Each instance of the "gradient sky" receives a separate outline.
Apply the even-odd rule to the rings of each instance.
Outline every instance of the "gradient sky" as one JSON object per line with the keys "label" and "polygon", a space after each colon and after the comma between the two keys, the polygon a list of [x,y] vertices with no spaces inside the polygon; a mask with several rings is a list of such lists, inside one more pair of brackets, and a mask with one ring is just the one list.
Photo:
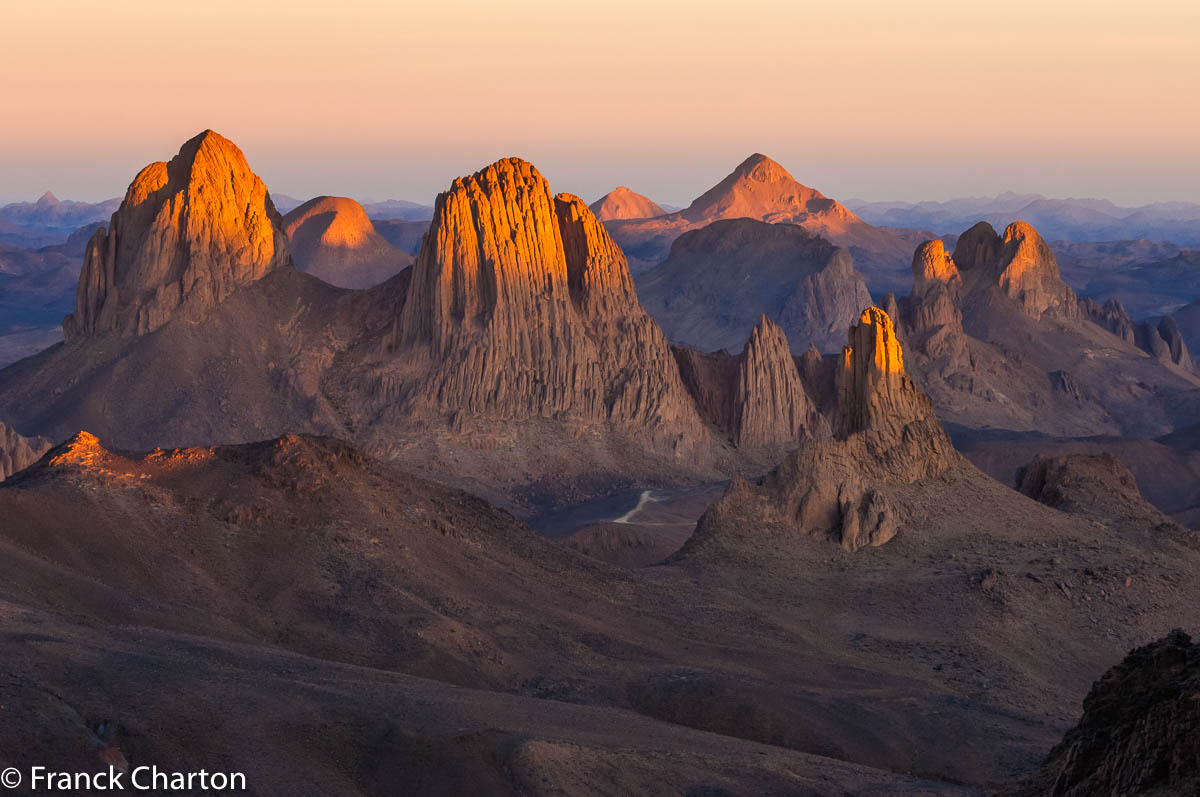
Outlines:
{"label": "gradient sky", "polygon": [[322,193],[429,201],[455,177],[511,153],[534,161],[556,189],[578,193],[589,201],[620,182],[663,202],[684,205],[756,150],[776,158],[801,181],[839,198],[935,199],[1018,190],[1057,196],[1104,196],[1126,204],[1173,199],[1200,201],[1200,2],[1187,1],[962,3],[949,0],[802,2],[780,0],[547,2],[472,0],[274,2],[212,0],[190,3],[132,0],[11,0],[0,28],[0,202],[30,199],[50,188],[60,197],[94,200],[120,194],[143,164],[170,157],[184,140],[208,126],[235,140],[273,191],[303,198]]}

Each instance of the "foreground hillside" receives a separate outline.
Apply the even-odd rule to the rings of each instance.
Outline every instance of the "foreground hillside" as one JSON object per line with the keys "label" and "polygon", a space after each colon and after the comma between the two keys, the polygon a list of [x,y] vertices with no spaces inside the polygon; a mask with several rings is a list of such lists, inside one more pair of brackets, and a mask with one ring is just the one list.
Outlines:
{"label": "foreground hillside", "polygon": [[[418,791],[513,790],[547,777],[549,790],[584,791],[581,770],[616,788],[656,791],[720,783],[733,790],[827,793],[958,793],[946,782],[995,787],[1029,775],[1071,722],[1088,683],[1125,650],[1193,619],[1200,552],[1193,534],[1173,525],[1131,492],[1114,511],[1084,494],[1075,498],[1083,512],[1051,508],[990,480],[953,452],[930,407],[903,372],[903,355],[885,314],[872,309],[852,334],[828,437],[810,439],[795,454],[807,467],[783,465],[756,487],[736,482],[667,565],[637,570],[616,569],[544,539],[482,501],[403,474],[335,440],[296,436],[243,445],[119,453],[83,432],[0,486],[5,610],[26,633],[6,639],[6,657],[38,675],[9,685],[25,698],[29,756],[52,749],[69,760],[95,761],[97,723],[107,719],[105,743],[141,760],[223,761],[269,777],[309,777],[345,794],[378,790],[381,777],[416,778]],[[214,726],[177,721],[227,698],[256,707],[254,723],[223,719]],[[874,465],[849,478],[842,469],[868,452]],[[129,653],[96,658],[97,630],[107,628],[105,648]],[[321,727],[319,748],[294,743]],[[727,753],[710,759],[699,752],[719,743]],[[906,772],[943,784],[913,783]],[[803,514],[788,508],[805,494]]]}

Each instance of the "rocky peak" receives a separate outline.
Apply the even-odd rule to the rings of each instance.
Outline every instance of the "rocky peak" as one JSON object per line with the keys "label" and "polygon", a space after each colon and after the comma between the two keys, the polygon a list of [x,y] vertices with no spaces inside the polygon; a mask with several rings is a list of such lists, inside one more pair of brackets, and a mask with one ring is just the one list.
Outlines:
{"label": "rocky peak", "polygon": [[1080,312],[1084,318],[1111,332],[1131,344],[1136,344],[1136,325],[1120,301],[1114,298],[1110,298],[1101,305],[1090,298],[1081,298],[1079,302]]}
{"label": "rocky peak", "polygon": [[1062,281],[1056,260],[1049,246],[1031,225],[1017,220],[1007,227],[1004,234],[998,262],[998,272],[994,277],[999,288],[1031,315],[1039,316],[1049,311],[1068,317],[1078,315],[1076,298],[1072,290]]}
{"label": "rocky peak", "polygon": [[60,204],[60,200],[51,191],[47,191],[37,200],[36,205],[41,207],[54,206]]}
{"label": "rocky peak", "polygon": [[737,168],[719,183],[696,199],[681,215],[688,220],[694,222],[743,217],[769,221],[787,220],[798,222],[809,214],[828,212],[836,207],[845,217],[853,217],[848,211],[816,190],[800,184],[780,164],[761,154],[754,154],[741,163]]}
{"label": "rocky peak", "polygon": [[913,411],[913,397],[918,391],[904,372],[903,353],[892,322],[887,313],[876,306],[863,311],[859,321],[849,330],[849,344],[843,348],[836,431],[840,439],[882,423],[905,418]]}
{"label": "rocky peak", "polygon": [[962,281],[953,258],[946,250],[944,242],[938,238],[921,244],[914,253],[912,268],[914,281],[913,296],[923,296],[933,289],[940,288],[961,287]]}
{"label": "rocky peak", "polygon": [[456,179],[449,190],[437,196],[432,223],[414,265],[412,282],[400,322],[404,342],[433,344],[437,351],[448,351],[459,337],[490,327],[540,321],[557,326],[568,296],[566,262],[554,201],[547,182],[531,163],[507,157],[470,176]]}
{"label": "rocky peak", "polygon": [[639,305],[624,256],[582,200],[568,194],[553,196],[547,182],[532,164],[511,157],[454,182],[436,201],[434,219],[415,262],[399,325],[399,356],[407,363],[430,363],[425,377],[407,380],[412,411],[517,419],[554,416],[649,425],[675,440],[700,438],[704,431],[663,334]]}
{"label": "rocky peak", "polygon": [[1166,315],[1161,318],[1157,324],[1148,321],[1139,326],[1135,333],[1135,340],[1139,346],[1161,361],[1172,364],[1194,373],[1197,369],[1177,323],[1172,316]]}
{"label": "rocky peak", "polygon": [[881,545],[895,537],[907,518],[889,495],[892,487],[939,476],[960,459],[935,415],[929,398],[917,390],[904,372],[903,353],[890,319],[881,309],[872,306],[863,312],[859,323],[850,329],[848,346],[843,350],[835,437],[806,439],[756,487],[736,485],[700,520],[692,545],[702,545],[728,532],[731,518],[750,518],[754,527],[786,528],[810,536],[830,538],[848,550]]}
{"label": "rocky peak", "polygon": [[64,333],[68,339],[114,331],[126,334],[145,334],[163,325],[178,312],[201,316],[237,289],[291,263],[282,222],[271,201],[264,183],[251,171],[241,151],[231,142],[209,129],[185,143],[171,162],[149,164],[132,182],[108,229],[100,228],[88,242],[77,293],[75,313],[64,320]]}
{"label": "rocky peak", "polygon": [[1080,310],[1074,292],[1062,281],[1056,259],[1048,245],[1030,224],[1018,220],[1009,225],[1001,237],[987,222],[979,222],[960,236],[952,258],[965,283],[967,293],[978,298],[986,297],[994,289],[1014,302],[1024,313],[1036,317],[1049,313],[1064,317],[1078,317]]}
{"label": "rocky peak", "polygon": [[27,438],[19,434],[13,429],[0,421],[0,482],[37,461],[51,446],[50,441],[40,437]]}
{"label": "rocky peak", "polygon": [[953,259],[958,269],[963,272],[976,272],[986,268],[996,259],[1000,248],[1001,240],[999,236],[988,222],[980,221],[958,237],[953,255]]}
{"label": "rocky peak", "polygon": [[733,438],[736,445],[749,447],[792,442],[813,434],[819,435],[828,428],[814,404],[807,395],[785,334],[779,326],[763,315],[753,330],[739,359],[737,383],[735,392]]}
{"label": "rocky peak", "polygon": [[666,211],[644,195],[639,194],[624,186],[619,186],[590,205],[590,209],[599,221],[651,218],[665,215]]}
{"label": "rocky peak", "polygon": [[567,281],[571,296],[585,316],[602,316],[621,312],[632,304],[637,304],[636,289],[622,252],[613,241],[605,228],[579,197],[561,192],[555,198],[555,207],[567,268]]}
{"label": "rocky peak", "polygon": [[793,357],[784,330],[765,316],[761,316],[740,354],[734,357],[723,350],[706,354],[681,346],[673,347],[684,383],[704,418],[723,432],[730,441],[743,448],[757,448],[793,445],[808,437],[829,437],[829,424],[806,390],[797,359]]}
{"label": "rocky peak", "polygon": [[1173,365],[1193,373],[1198,370],[1175,319],[1169,315],[1164,316],[1155,323],[1150,320],[1135,323],[1121,303],[1115,298],[1108,299],[1102,306],[1089,298],[1082,298],[1078,303],[1082,317],[1109,331],[1163,363]]}

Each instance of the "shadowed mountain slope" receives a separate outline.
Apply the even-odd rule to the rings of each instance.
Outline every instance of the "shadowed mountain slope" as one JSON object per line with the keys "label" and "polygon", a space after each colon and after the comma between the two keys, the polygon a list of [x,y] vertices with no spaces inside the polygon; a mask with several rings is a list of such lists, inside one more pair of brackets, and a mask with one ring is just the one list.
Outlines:
{"label": "shadowed mountain slope", "polygon": [[390,244],[379,235],[361,205],[349,198],[323,196],[308,201],[288,213],[283,220],[292,254],[298,268],[335,286],[347,288],[367,288],[383,282],[411,264],[412,256]]}

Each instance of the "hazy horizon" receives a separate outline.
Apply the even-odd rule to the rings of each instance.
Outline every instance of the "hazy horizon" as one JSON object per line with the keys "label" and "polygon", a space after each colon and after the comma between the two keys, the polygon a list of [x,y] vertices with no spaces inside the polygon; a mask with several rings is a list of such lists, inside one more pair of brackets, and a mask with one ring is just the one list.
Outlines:
{"label": "hazy horizon", "polygon": [[493,6],[472,0],[400,8],[373,0],[347,0],[330,16],[326,8],[293,3],[246,4],[223,0],[185,9],[127,0],[101,6],[71,0],[51,7],[17,6],[0,39],[8,123],[0,132],[0,203],[33,200],[49,189],[61,198],[93,201],[121,195],[135,173],[150,161],[167,159],[191,136],[210,126],[238,144],[272,191],[303,199],[321,194],[429,202],[455,178],[511,154],[534,162],[556,188],[593,200],[620,183],[668,205],[686,205],[756,150],[778,160],[800,181],[838,199],[921,201],[1013,192],[1109,199],[1124,207],[1171,200],[1198,201],[1200,105],[1191,101],[1200,64],[1200,9],[1183,2],[1007,4],[1003,14],[938,0],[905,5],[859,0],[837,8],[758,0],[737,9],[709,3],[614,1],[600,13],[542,1]]}

